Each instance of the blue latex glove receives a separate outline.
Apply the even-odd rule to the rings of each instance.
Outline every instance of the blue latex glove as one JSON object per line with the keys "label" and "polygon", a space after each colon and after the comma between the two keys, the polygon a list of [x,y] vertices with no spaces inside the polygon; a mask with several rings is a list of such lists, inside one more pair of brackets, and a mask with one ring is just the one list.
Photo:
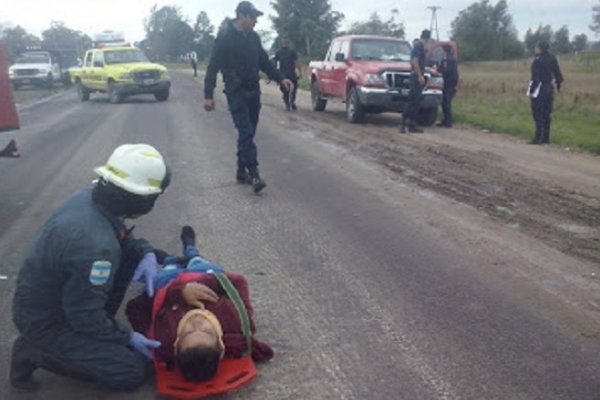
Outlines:
{"label": "blue latex glove", "polygon": [[155,256],[154,252],[150,252],[145,255],[136,268],[132,280],[144,283],[146,292],[149,297],[153,297],[154,293],[153,281],[160,268]]}
{"label": "blue latex glove", "polygon": [[131,332],[130,339],[129,343],[135,350],[143,355],[149,359],[153,359],[149,349],[155,349],[161,346],[161,343],[158,341],[149,339],[143,335],[137,332]]}

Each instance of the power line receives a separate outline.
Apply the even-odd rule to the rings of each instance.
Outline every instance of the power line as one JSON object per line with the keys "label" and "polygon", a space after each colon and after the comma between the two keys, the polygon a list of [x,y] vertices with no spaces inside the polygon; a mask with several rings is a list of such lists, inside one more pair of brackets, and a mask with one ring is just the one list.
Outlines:
{"label": "power line", "polygon": [[441,7],[439,6],[428,6],[427,9],[431,10],[432,14],[431,16],[430,31],[432,34],[432,38],[433,36],[434,31],[435,33],[436,40],[439,40],[439,31],[438,27],[437,10],[441,9]]}

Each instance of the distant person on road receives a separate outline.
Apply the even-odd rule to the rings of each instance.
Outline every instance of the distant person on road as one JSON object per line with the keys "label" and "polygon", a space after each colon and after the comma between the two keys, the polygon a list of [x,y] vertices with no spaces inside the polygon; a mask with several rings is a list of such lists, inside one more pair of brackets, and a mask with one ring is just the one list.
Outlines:
{"label": "distant person on road", "polygon": [[170,172],[160,153],[154,147],[144,144],[126,144],[115,149],[105,165],[94,169],[100,178],[90,187],[75,194],[54,212],[34,237],[18,275],[12,308],[13,320],[20,333],[13,345],[10,372],[10,382],[14,387],[24,390],[36,390],[40,384],[33,379],[33,371],[40,368],[77,379],[93,381],[110,390],[132,390],[143,384],[150,370],[150,349],[157,348],[160,344],[118,322],[114,317],[131,281],[145,282],[147,296],[153,296],[154,290],[152,282],[159,268],[152,246],[145,239],[136,239],[123,220],[137,218],[150,212],[159,196],[165,191],[170,181]]}
{"label": "distant person on road", "polygon": [[544,41],[540,41],[535,48],[536,55],[531,66],[531,80],[528,91],[528,94],[531,99],[531,106],[534,122],[535,120],[535,136],[528,144],[546,144],[550,143],[550,136],[551,114],[553,110],[554,89],[553,80],[555,81],[557,91],[560,91],[563,81],[563,77],[557,60],[555,56],[549,52],[549,47],[548,43]]}
{"label": "distant person on road", "polygon": [[189,53],[189,57],[194,74],[194,77],[197,77],[197,63],[198,59],[197,58],[197,54],[194,50]]}
{"label": "distant person on road", "polygon": [[264,14],[255,8],[253,4],[248,1],[241,1],[237,6],[235,20],[225,22],[222,29],[218,33],[207,69],[204,84],[205,96],[204,109],[209,112],[215,110],[215,103],[213,98],[217,72],[222,72],[229,109],[238,132],[237,153],[237,166],[236,179],[238,183],[244,184],[248,183],[252,185],[253,190],[256,194],[266,187],[265,181],[259,176],[257,150],[254,140],[261,105],[260,96],[259,71],[265,72],[270,79],[276,81],[288,91],[292,91],[294,87],[293,83],[279,72],[270,61],[268,56],[262,46],[261,40],[257,33],[253,30],[259,16]]}
{"label": "distant person on road", "polygon": [[424,74],[425,72],[425,64],[426,52],[425,48],[431,37],[431,32],[428,30],[423,30],[419,40],[414,42],[413,49],[411,53],[411,66],[410,85],[408,99],[403,115],[401,124],[399,128],[401,133],[421,133],[424,131],[417,126],[417,120],[423,97],[423,90],[426,83]]}
{"label": "distant person on road", "polygon": [[444,51],[444,57],[441,61],[439,68],[439,72],[442,74],[444,81],[442,100],[443,121],[437,124],[437,126],[442,127],[447,127],[449,128],[453,126],[452,105],[452,101],[456,93],[459,77],[457,62],[455,57],[453,54],[453,47],[447,44],[442,47]]}
{"label": "distant person on road", "polygon": [[[163,345],[154,352],[157,360],[165,363],[169,369],[178,368],[188,381],[205,381],[214,377],[221,358],[238,358],[245,354],[249,345],[253,360],[258,362],[270,360],[273,356],[273,351],[268,345],[254,338],[255,328],[247,281],[242,275],[225,273],[226,280],[230,282],[239,296],[240,304],[245,310],[248,319],[249,341],[243,333],[243,320],[236,307],[236,297],[232,297],[225,286],[228,282],[222,282],[223,276],[217,277],[214,273],[223,273],[222,268],[202,258],[196,246],[195,231],[189,226],[184,226],[180,235],[184,250],[184,266],[171,264],[172,256],[165,258],[165,269],[157,275],[156,288],[165,287],[166,295],[154,319],[154,335]],[[145,294],[140,294],[127,304],[126,313],[131,324],[136,331],[150,333],[154,300]],[[199,272],[193,278],[188,272]],[[191,279],[176,279],[183,278],[187,273]],[[174,276],[170,271],[178,271]],[[171,279],[165,281],[163,275]]]}
{"label": "distant person on road", "polygon": [[281,47],[275,54],[273,61],[280,66],[278,68],[284,77],[288,79],[293,83],[294,87],[292,91],[288,91],[284,86],[280,86],[285,106],[287,111],[296,110],[297,108],[295,103],[298,83],[298,79],[302,79],[302,69],[298,59],[297,53],[294,49],[290,48],[290,42],[289,38],[285,36],[281,38]]}

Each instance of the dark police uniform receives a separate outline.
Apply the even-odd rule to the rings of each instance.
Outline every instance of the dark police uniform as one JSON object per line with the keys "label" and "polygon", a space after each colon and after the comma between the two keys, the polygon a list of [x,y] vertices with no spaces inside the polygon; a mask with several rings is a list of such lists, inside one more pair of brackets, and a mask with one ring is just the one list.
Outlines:
{"label": "dark police uniform", "polygon": [[[417,72],[413,71],[410,77],[410,86],[408,100],[406,107],[403,113],[403,118],[409,126],[414,126],[416,123],[422,100],[423,100],[423,92],[424,86],[419,83]],[[424,45],[421,41],[417,41],[414,46],[411,53],[411,61],[415,58],[418,60],[418,64],[422,73],[425,71],[425,60],[426,54]]]}
{"label": "dark police uniform", "polygon": [[444,116],[442,123],[443,126],[451,127],[453,124],[453,120],[451,103],[455,95],[459,79],[458,68],[456,59],[452,56],[447,55],[441,62],[440,67],[440,71],[442,74],[444,82],[442,97],[442,109]]}
{"label": "dark police uniform", "polygon": [[11,379],[26,376],[39,367],[61,374],[82,379],[91,379],[110,389],[132,389],[142,384],[148,374],[148,362],[143,356],[128,347],[131,330],[117,321],[114,317],[137,265],[145,253],[151,251],[149,244],[143,240],[134,239],[126,230],[121,221],[93,202],[91,187],[76,194],[68,200],[53,214],[36,235],[19,272],[13,303],[13,320],[20,333],[13,347]]}
{"label": "dark police uniform", "polygon": [[535,120],[535,136],[531,143],[549,143],[550,134],[551,114],[553,110],[554,87],[551,81],[554,79],[559,90],[563,81],[563,77],[557,60],[555,56],[546,51],[536,56],[531,66],[531,83],[529,95],[532,95],[539,86],[539,91],[536,98],[531,97],[531,106],[534,122]]}
{"label": "dark police uniform", "polygon": [[288,47],[283,47],[278,50],[273,58],[274,62],[279,63],[279,70],[285,78],[290,79],[294,85],[294,90],[289,94],[286,89],[282,87],[280,87],[283,97],[284,104],[286,105],[287,109],[296,109],[295,102],[298,83],[298,77],[296,73],[296,64],[298,57],[296,51]]}
{"label": "dark police uniform", "polygon": [[205,99],[213,99],[217,73],[222,72],[229,109],[238,132],[237,156],[239,168],[255,169],[258,165],[257,150],[254,140],[261,105],[260,98],[259,71],[265,72],[270,79],[280,83],[284,78],[270,61],[262,46],[260,38],[256,32],[252,31],[248,32],[238,31],[233,24],[233,21],[228,21],[225,26],[219,33],[215,42],[205,77],[204,88]]}

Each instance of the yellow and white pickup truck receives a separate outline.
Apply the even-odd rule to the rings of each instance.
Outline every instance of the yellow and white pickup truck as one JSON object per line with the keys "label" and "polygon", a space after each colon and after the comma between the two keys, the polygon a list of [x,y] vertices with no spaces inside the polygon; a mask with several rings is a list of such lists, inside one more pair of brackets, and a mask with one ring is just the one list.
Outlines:
{"label": "yellow and white pickup truck", "polygon": [[88,101],[91,93],[96,92],[108,93],[110,103],[118,104],[127,96],[139,94],[153,94],[157,101],[164,101],[168,100],[171,83],[166,66],[150,62],[142,51],[134,47],[123,46],[90,49],[86,53],[81,67],[74,67],[69,69],[70,81],[77,86],[79,100]]}

